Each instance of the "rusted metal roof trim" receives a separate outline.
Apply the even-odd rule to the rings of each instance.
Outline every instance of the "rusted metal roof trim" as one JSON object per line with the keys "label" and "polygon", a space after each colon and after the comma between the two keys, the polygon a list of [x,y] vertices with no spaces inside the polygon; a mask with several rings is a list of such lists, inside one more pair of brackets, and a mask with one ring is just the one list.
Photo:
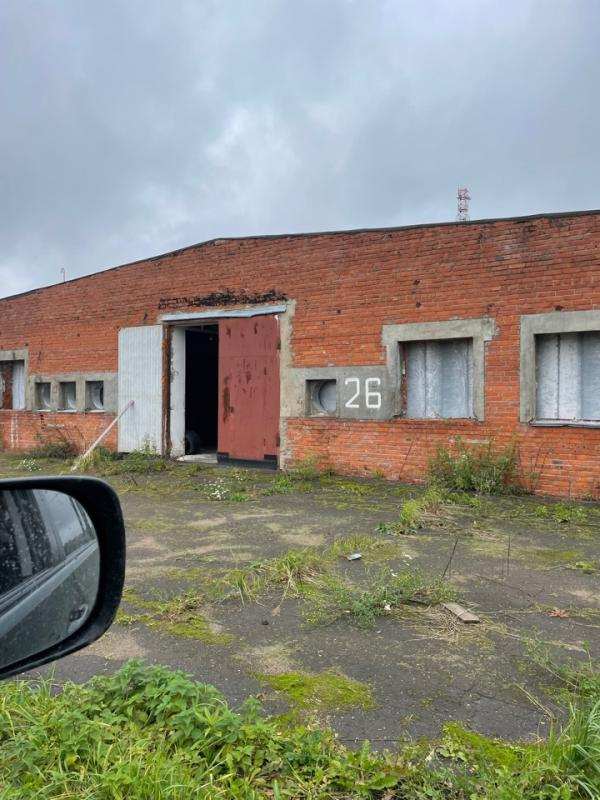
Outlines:
{"label": "rusted metal roof trim", "polygon": [[238,318],[248,318],[256,316],[283,313],[288,309],[285,305],[269,305],[267,306],[259,306],[243,309],[230,309],[214,310],[203,312],[178,313],[162,315],[160,319],[163,322],[173,323],[209,319]]}

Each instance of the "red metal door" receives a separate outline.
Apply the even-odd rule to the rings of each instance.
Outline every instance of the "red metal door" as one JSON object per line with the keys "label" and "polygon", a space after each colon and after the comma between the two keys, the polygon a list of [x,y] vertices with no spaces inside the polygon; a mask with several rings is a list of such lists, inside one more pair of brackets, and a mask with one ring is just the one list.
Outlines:
{"label": "red metal door", "polygon": [[265,315],[251,318],[230,318],[219,321],[219,406],[218,449],[220,458],[252,460],[276,460],[279,446],[280,389],[279,382],[279,323],[276,315]]}

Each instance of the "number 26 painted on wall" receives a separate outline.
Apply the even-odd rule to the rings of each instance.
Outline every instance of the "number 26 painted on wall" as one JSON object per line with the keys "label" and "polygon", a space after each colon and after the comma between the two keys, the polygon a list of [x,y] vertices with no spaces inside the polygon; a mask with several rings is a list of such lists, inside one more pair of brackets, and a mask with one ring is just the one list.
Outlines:
{"label": "number 26 painted on wall", "polygon": [[[377,390],[381,385],[381,379],[376,377],[371,377],[364,380],[364,398],[366,407],[370,409],[380,409],[382,402],[381,392]],[[345,386],[354,385],[354,393],[345,404],[345,408],[355,409],[359,409],[360,405],[358,401],[361,395],[361,379],[357,377],[349,377],[345,379]]]}

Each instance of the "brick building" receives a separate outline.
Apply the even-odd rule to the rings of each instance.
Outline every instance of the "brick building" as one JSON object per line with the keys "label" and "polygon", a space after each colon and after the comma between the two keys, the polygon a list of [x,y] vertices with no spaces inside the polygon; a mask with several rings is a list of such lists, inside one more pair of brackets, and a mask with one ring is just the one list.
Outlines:
{"label": "brick building", "polygon": [[431,452],[456,440],[500,446],[516,441],[523,474],[536,473],[535,490],[560,495],[599,495],[600,482],[600,211],[385,229],[214,240],[49,287],[0,300],[0,447],[26,450],[45,437],[67,436],[82,450],[122,411],[123,415],[105,442],[125,452],[148,445],[169,455],[218,451],[220,459],[286,464],[314,453],[342,472],[421,480]]}

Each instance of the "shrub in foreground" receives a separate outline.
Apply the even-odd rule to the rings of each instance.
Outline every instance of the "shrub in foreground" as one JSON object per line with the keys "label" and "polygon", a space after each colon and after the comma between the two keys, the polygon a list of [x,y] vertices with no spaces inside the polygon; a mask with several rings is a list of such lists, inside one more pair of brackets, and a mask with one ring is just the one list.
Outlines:
{"label": "shrub in foreground", "polygon": [[96,677],[83,686],[68,684],[56,695],[49,683],[9,682],[0,686],[0,797],[4,800],[193,800],[279,800],[296,798],[338,800],[353,798],[435,800],[556,800],[597,799],[600,795],[600,698],[572,712],[567,726],[545,743],[525,745],[494,741],[449,724],[439,742],[405,746],[398,755],[373,753],[366,744],[356,752],[342,747],[328,730],[320,730],[264,716],[257,701],[249,701],[234,712],[214,687],[194,682],[182,673],[131,662],[113,676]]}

